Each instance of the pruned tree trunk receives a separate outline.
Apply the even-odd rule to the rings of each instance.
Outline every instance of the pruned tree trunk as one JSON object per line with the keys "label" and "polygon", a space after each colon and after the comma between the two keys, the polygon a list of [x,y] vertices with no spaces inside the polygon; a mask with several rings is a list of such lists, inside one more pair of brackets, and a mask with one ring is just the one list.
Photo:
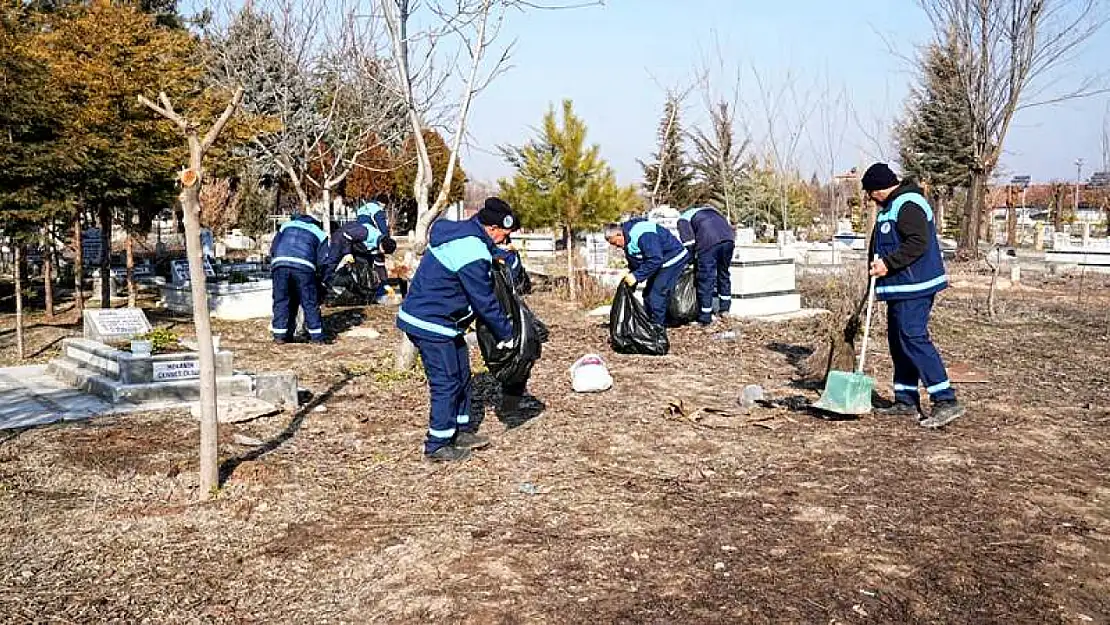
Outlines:
{"label": "pruned tree trunk", "polygon": [[16,309],[15,314],[17,356],[19,360],[23,360],[25,356],[23,313],[22,282],[22,247],[20,243],[13,244],[14,256],[14,273],[15,305]]}
{"label": "pruned tree trunk", "polygon": [[45,242],[45,246],[43,258],[44,266],[44,288],[45,312],[47,320],[53,320],[54,316],[53,267],[54,263],[53,254],[54,250],[53,241],[49,227],[46,231]]}
{"label": "pruned tree trunk", "polygon": [[970,181],[967,193],[967,201],[965,205],[965,213],[958,243],[959,254],[965,259],[974,259],[979,257],[979,242],[981,238],[983,207],[985,200],[985,190],[986,174],[980,170],[975,170],[970,176]]}
{"label": "pruned tree trunk", "polygon": [[83,254],[82,235],[81,218],[80,211],[77,212],[74,223],[74,287],[75,307],[79,316],[83,313],[84,305],[83,280]]}
{"label": "pruned tree trunk", "polygon": [[1007,245],[1013,247],[1017,245],[1017,215],[1016,208],[1011,201],[1007,208]]}
{"label": "pruned tree trunk", "polygon": [[111,210],[106,206],[100,206],[99,211],[100,232],[101,240],[101,255],[99,264],[100,268],[101,308],[111,308],[111,235],[112,221]]}
{"label": "pruned tree trunk", "polygon": [[572,228],[569,225],[565,227],[566,233],[567,266],[568,274],[568,288],[569,298],[571,302],[576,302],[578,298],[578,291],[577,276],[575,270],[574,235]]}
{"label": "pruned tree trunk", "polygon": [[128,307],[135,307],[137,303],[137,288],[134,276],[134,271],[133,236],[129,232],[126,239],[126,277],[128,293]]}
{"label": "pruned tree trunk", "polygon": [[992,272],[992,276],[987,299],[987,304],[988,318],[993,322],[996,316],[995,303],[997,282],[1001,264],[1001,248],[996,247],[996,258],[993,264],[990,262],[989,253],[987,256],[986,261]]}
{"label": "pruned tree trunk", "polygon": [[324,231],[330,236],[332,229],[331,220],[332,222],[331,190],[326,184],[321,191],[323,204],[322,209],[322,222],[324,227]]}
{"label": "pruned tree trunk", "polygon": [[200,233],[200,204],[199,193],[203,176],[202,162],[205,155],[240,104],[244,91],[241,86],[236,91],[231,101],[204,137],[200,138],[196,124],[178,115],[164,92],[159,94],[162,107],[139,95],[141,103],[178,125],[185,135],[189,151],[189,166],[181,175],[182,190],[179,198],[182,205],[194,322],[197,340],[200,372],[200,414],[201,418],[199,495],[203,498],[215,496],[219,486],[217,400],[213,345]]}

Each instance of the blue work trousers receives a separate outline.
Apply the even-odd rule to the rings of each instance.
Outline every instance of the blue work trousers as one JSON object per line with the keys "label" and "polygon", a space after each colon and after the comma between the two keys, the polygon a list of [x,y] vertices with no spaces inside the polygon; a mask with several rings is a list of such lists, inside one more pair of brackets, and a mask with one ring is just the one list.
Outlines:
{"label": "blue work trousers", "polygon": [[424,454],[430,454],[442,447],[451,443],[457,432],[471,429],[470,409],[471,405],[472,382],[468,348],[463,336],[433,340],[411,335],[408,336],[419,352],[427,380],[430,394],[430,412],[429,427],[424,446]]}
{"label": "blue work trousers", "polygon": [[933,402],[955,400],[955,394],[948,377],[941,357],[932,342],[928,332],[928,323],[935,296],[931,295],[924,297],[887,301],[888,338],[889,348],[893,360],[895,401],[917,405],[920,401],[919,383],[925,387]]}
{"label": "blue work trousers", "polygon": [[275,339],[292,340],[296,329],[296,312],[298,305],[304,310],[305,324],[311,339],[315,341],[323,340],[323,325],[318,296],[318,286],[315,272],[280,265],[272,270],[272,295],[273,301],[271,331]]}
{"label": "blue work trousers", "polygon": [[734,241],[724,241],[704,251],[697,254],[697,289],[699,310],[698,321],[705,324],[711,321],[714,295],[718,298],[718,312],[725,315],[731,308],[731,283],[729,270],[735,246]]}

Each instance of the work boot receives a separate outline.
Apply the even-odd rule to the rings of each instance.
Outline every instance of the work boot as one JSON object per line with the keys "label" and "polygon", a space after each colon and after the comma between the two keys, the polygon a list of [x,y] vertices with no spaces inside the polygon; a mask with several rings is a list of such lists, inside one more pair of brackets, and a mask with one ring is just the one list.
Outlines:
{"label": "work boot", "polygon": [[435,462],[448,462],[459,461],[467,459],[471,454],[470,450],[461,448],[454,445],[446,445],[437,449],[433,452],[424,456],[426,461]]}
{"label": "work boot", "polygon": [[955,400],[935,402],[932,408],[932,413],[930,417],[921,421],[920,425],[930,429],[936,429],[947,425],[964,414],[966,409]]}
{"label": "work boot", "polygon": [[919,420],[923,418],[917,405],[909,403],[896,401],[891,405],[887,407],[876,408],[875,412],[880,415],[894,417],[913,417]]}
{"label": "work boot", "polygon": [[520,409],[523,398],[522,396],[506,394],[502,396],[498,412],[501,414],[508,414],[513,413]]}
{"label": "work boot", "polygon": [[488,438],[469,431],[458,431],[452,443],[456,447],[465,450],[474,450],[483,448],[489,445],[490,441]]}

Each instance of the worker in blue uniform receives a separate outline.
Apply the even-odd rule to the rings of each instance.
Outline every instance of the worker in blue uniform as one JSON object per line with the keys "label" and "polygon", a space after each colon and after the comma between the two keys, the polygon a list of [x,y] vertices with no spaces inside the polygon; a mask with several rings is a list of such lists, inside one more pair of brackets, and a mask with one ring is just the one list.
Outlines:
{"label": "worker in blue uniform", "polygon": [[327,260],[329,244],[327,236],[318,220],[308,215],[298,215],[281,226],[270,247],[273,303],[271,330],[275,342],[280,344],[292,341],[295,328],[296,313],[298,304],[304,313],[305,323],[311,342],[318,343],[325,342],[319,295],[330,276]]}
{"label": "worker in blue uniform", "polygon": [[722,315],[728,314],[731,306],[731,285],[729,269],[735,246],[735,233],[731,225],[716,209],[710,206],[695,206],[682,213],[678,222],[679,233],[684,246],[693,250],[697,268],[698,323],[704,326],[712,323],[713,297],[718,299],[717,312]]}
{"label": "worker in blue uniform", "polygon": [[[888,343],[893,362],[894,405],[881,411],[893,415],[917,416],[921,426],[929,428],[943,427],[964,413],[964,408],[958,403],[943,362],[929,335],[928,325],[936,294],[948,286],[948,281],[939,244],[933,210],[917,185],[908,181],[902,182],[886,164],[876,163],[865,172],[861,184],[869,199],[879,204],[880,209],[869,247],[870,275],[876,278],[875,298],[887,302]],[[924,386],[931,399],[931,415],[921,420],[919,384]]]}
{"label": "worker in blue uniform", "polygon": [[643,297],[645,308],[653,322],[662,326],[666,321],[667,302],[684,267],[689,258],[689,253],[669,230],[655,223],[642,218],[632,218],[622,224],[609,224],[605,229],[604,236],[609,243],[624,250],[629,268],[622,280],[633,289],[639,282],[645,284]]}
{"label": "worker in blue uniform", "polygon": [[388,236],[390,233],[386,212],[383,206],[379,202],[373,201],[362,203],[356,211],[356,221],[361,224],[375,227],[381,235]]}
{"label": "worker in blue uniform", "polygon": [[[362,225],[377,231],[379,237],[390,237],[390,230],[386,212],[382,204],[376,201],[369,201],[360,205],[356,212],[356,221]],[[372,244],[368,258],[377,281],[382,289],[388,279],[385,256],[392,253],[392,251],[386,252],[379,250],[374,250]]]}
{"label": "worker in blue uniform", "polygon": [[[384,255],[391,254],[396,250],[397,244],[390,236],[384,235],[374,226],[355,221],[345,224],[332,234],[329,254],[326,262],[330,275],[335,276],[340,268],[357,262],[356,257],[366,263],[371,263],[376,256],[384,259]],[[384,284],[385,278],[377,275],[375,285]],[[358,288],[373,288],[374,284],[359,284]],[[373,297],[376,293],[372,290],[365,295]]]}
{"label": "worker in blue uniform", "polygon": [[491,273],[493,248],[507,237],[518,223],[507,203],[491,197],[476,216],[464,221],[439,220],[433,223],[429,233],[429,245],[414,275],[408,292],[398,313],[396,324],[408,336],[419,352],[428,383],[431,399],[429,426],[424,444],[424,456],[431,461],[452,461],[466,459],[471,451],[488,445],[488,439],[474,432],[470,414],[472,387],[468,350],[464,335],[474,318],[480,318],[489,327],[498,341],[498,349],[511,349],[514,345],[514,332],[494,293]]}

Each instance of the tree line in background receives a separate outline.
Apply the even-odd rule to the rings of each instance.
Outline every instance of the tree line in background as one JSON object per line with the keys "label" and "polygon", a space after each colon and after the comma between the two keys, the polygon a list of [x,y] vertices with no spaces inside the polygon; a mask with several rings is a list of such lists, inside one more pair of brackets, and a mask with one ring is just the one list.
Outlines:
{"label": "tree line in background", "polygon": [[[360,45],[374,39],[351,13],[338,20],[323,19],[327,2],[248,3],[220,24],[211,13],[190,18],[178,14],[175,0],[124,2],[60,0],[9,5],[0,10],[0,121],[5,146],[0,152],[0,229],[23,247],[38,248],[49,273],[63,250],[79,264],[81,231],[92,224],[102,229],[102,249],[109,250],[113,225],[126,231],[129,266],[134,241],[144,241],[156,217],[176,211],[177,173],[186,156],[178,130],[138,103],[138,95],[165,93],[195,120],[210,121],[221,111],[234,86],[244,86],[243,111],[230,122],[219,145],[212,149],[213,164],[200,192],[203,225],[220,234],[237,227],[253,237],[272,230],[271,213],[306,211],[310,205],[343,197],[349,204],[372,199],[386,202],[399,229],[412,228],[416,220],[417,149],[388,48]],[[429,124],[421,130],[431,164],[432,192],[436,194],[451,151],[438,131]],[[456,167],[448,198],[461,198],[466,174]],[[48,313],[53,313],[53,279],[45,280]],[[110,257],[104,253],[100,271],[108,272]],[[70,278],[83,268],[71,266]]]}
{"label": "tree line in background", "polygon": [[[993,211],[989,182],[998,175],[1003,146],[1015,115],[1023,110],[1103,93],[1108,86],[1097,77],[1079,77],[1079,82],[1068,84],[1061,70],[1110,20],[1110,7],[1102,0],[918,0],[935,31],[933,39],[914,60],[919,74],[894,133],[903,169],[924,183],[942,215],[947,215],[964,257],[977,257],[979,242],[986,237]],[[1063,191],[1069,184],[1057,180],[1050,185],[1056,192],[1048,205],[1057,228],[1067,219]],[[1014,244],[1014,201],[1012,196],[1003,200],[1010,209],[1009,244]]]}

